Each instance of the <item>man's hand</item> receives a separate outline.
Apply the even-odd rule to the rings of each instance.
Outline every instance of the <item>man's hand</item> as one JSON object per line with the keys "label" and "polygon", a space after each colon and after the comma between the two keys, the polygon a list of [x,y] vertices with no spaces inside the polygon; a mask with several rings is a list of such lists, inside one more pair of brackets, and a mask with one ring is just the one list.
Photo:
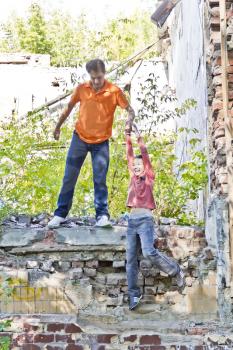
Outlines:
{"label": "man's hand", "polygon": [[60,136],[60,127],[56,127],[54,130],[53,135],[55,140],[59,140]]}

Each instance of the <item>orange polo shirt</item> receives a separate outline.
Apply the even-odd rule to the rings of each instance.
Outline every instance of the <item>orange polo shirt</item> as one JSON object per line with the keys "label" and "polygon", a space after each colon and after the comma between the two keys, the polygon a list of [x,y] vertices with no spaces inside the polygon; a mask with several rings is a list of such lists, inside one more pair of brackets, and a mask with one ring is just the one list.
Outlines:
{"label": "orange polo shirt", "polygon": [[71,97],[71,101],[75,103],[80,102],[79,117],[76,122],[75,129],[81,139],[88,143],[99,143],[103,142],[111,137],[114,114],[116,107],[119,106],[123,109],[127,108],[129,104],[124,94],[120,88],[105,79],[104,86],[98,91],[94,90],[90,82],[86,82],[81,84],[76,87]]}

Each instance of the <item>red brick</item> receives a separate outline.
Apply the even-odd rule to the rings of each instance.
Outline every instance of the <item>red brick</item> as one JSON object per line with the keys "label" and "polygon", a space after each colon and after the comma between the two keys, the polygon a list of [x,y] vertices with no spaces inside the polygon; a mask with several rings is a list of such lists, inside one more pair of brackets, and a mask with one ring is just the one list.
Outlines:
{"label": "red brick", "polygon": [[23,331],[28,332],[32,331],[36,331],[40,328],[39,327],[38,325],[33,325],[28,323],[24,323],[23,326]]}
{"label": "red brick", "polygon": [[68,333],[78,333],[82,332],[82,330],[78,325],[71,323],[73,324],[67,324],[65,327],[65,332]]}
{"label": "red brick", "polygon": [[12,337],[12,333],[8,332],[1,332],[0,335],[0,337],[10,337],[11,338]]}
{"label": "red brick", "polygon": [[40,346],[39,346],[35,344],[25,344],[21,346],[21,350],[41,350]]}
{"label": "red brick", "polygon": [[140,337],[140,344],[145,344],[156,345],[160,345],[161,343],[160,337],[157,335],[145,335]]}
{"label": "red brick", "polygon": [[111,338],[117,335],[115,334],[99,334],[101,335],[97,335],[97,342],[99,343],[103,343],[107,344],[111,343]]}
{"label": "red brick", "polygon": [[194,238],[201,238],[205,237],[205,233],[202,231],[197,231],[195,232],[194,233]]}
{"label": "red brick", "polygon": [[83,346],[82,345],[78,345],[70,344],[66,347],[66,350],[84,350]]}
{"label": "red brick", "polygon": [[124,341],[133,342],[137,339],[137,335],[131,335],[127,337],[124,337]]}
{"label": "red brick", "polygon": [[204,335],[208,333],[209,332],[208,328],[200,328],[202,327],[196,328],[197,327],[189,329],[188,330],[187,334],[192,335]]}
{"label": "red brick", "polygon": [[28,343],[33,343],[34,335],[35,334],[24,333],[17,335],[14,339],[14,343],[18,345]]}
{"label": "red brick", "polygon": [[55,341],[58,342],[72,343],[76,343],[75,342],[72,338],[71,335],[67,334],[55,334]]}
{"label": "red brick", "polygon": [[61,323],[51,323],[47,325],[47,331],[49,332],[53,332],[60,331],[65,329],[65,324]]}
{"label": "red brick", "polygon": [[34,343],[46,343],[53,342],[54,340],[54,334],[35,334],[34,339]]}

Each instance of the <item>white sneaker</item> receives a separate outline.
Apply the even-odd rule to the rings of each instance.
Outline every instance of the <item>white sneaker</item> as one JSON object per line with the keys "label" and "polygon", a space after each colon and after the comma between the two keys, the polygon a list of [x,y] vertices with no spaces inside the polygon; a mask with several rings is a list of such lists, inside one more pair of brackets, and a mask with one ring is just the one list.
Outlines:
{"label": "white sneaker", "polygon": [[110,221],[109,220],[107,215],[103,215],[98,218],[95,226],[100,227],[112,227],[112,225]]}
{"label": "white sneaker", "polygon": [[66,220],[63,218],[58,216],[54,216],[48,223],[48,227],[51,228],[57,228]]}

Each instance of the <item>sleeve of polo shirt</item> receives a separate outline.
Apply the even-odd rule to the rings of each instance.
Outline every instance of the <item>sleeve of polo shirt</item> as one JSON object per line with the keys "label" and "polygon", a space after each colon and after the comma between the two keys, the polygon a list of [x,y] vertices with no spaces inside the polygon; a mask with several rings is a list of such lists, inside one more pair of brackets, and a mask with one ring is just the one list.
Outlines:
{"label": "sleeve of polo shirt", "polygon": [[78,103],[79,101],[80,103],[80,85],[78,85],[73,91],[72,95],[71,96],[70,102],[72,102],[74,104]]}
{"label": "sleeve of polo shirt", "polygon": [[129,105],[129,103],[125,95],[121,89],[119,89],[117,93],[117,105],[121,107],[122,109],[126,109]]}

